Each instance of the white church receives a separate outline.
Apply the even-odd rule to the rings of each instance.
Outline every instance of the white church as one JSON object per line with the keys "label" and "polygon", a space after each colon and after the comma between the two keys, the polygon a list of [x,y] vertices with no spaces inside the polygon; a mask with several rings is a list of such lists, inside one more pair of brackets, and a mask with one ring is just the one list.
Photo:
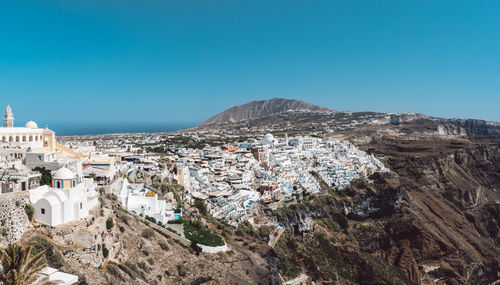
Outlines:
{"label": "white church", "polygon": [[55,172],[53,176],[52,185],[45,185],[29,191],[30,198],[30,202],[34,205],[35,209],[34,219],[39,222],[51,226],[55,226],[86,218],[89,214],[89,210],[98,205],[98,193],[96,192],[93,179],[85,178],[81,175],[67,168],[63,167]]}
{"label": "white church", "polygon": [[14,127],[14,117],[10,105],[7,105],[4,117],[4,123],[3,127],[0,127],[0,144],[12,147],[18,147],[31,150],[38,149],[46,149],[53,152],[56,148],[55,132],[46,128],[42,129],[33,121],[28,121],[24,127]]}

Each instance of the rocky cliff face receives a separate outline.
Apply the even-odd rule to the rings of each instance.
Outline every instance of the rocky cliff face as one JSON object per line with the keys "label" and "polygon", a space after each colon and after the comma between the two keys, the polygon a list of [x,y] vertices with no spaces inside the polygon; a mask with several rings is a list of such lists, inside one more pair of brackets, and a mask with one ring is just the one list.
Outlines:
{"label": "rocky cliff face", "polygon": [[288,218],[288,224],[293,235],[299,235],[303,235],[301,234],[312,232],[314,228],[314,223],[313,219],[323,218],[326,217],[326,212],[322,208],[318,207],[310,207],[306,205],[304,208],[299,209],[291,214]]}
{"label": "rocky cliff face", "polygon": [[387,243],[381,242],[387,246],[377,250],[383,252],[390,263],[398,266],[407,273],[411,280],[420,283],[435,279],[444,280],[448,283],[463,284],[481,284],[493,282],[499,269],[499,227],[500,155],[500,144],[498,140],[491,138],[482,140],[472,140],[467,143],[460,143],[452,141],[434,143],[435,149],[431,148],[411,154],[397,153],[381,145],[376,148],[392,170],[399,176],[400,186],[406,197],[404,207],[396,214],[388,216],[389,222],[385,223],[385,233],[379,233],[383,242],[388,237],[394,244],[388,248]]}
{"label": "rocky cliff face", "polygon": [[[388,140],[384,142],[379,141],[361,147],[371,150],[386,163],[393,173],[371,181],[356,180],[345,190],[343,196],[326,195],[306,202],[283,220],[290,229],[291,237],[285,237],[277,249],[282,266],[291,263],[301,264],[309,276],[317,276],[317,281],[342,283],[351,280],[368,284],[365,274],[367,270],[371,272],[370,280],[382,283],[433,284],[487,284],[495,281],[499,272],[500,216],[500,139],[490,138],[459,140],[446,139],[427,141]],[[336,265],[332,267],[322,263],[322,257]],[[364,270],[357,269],[362,263]],[[398,276],[399,271],[404,277]]]}
{"label": "rocky cliff face", "polygon": [[25,211],[25,206],[29,201],[29,193],[26,191],[22,192],[7,193],[0,195],[0,245],[2,248],[13,242],[18,241],[25,232],[29,230],[31,225],[28,219],[28,217]]}
{"label": "rocky cliff face", "polygon": [[449,119],[448,122],[449,123],[462,129],[463,129],[468,136],[500,136],[500,124],[495,122],[490,122],[482,120],[468,119]]}

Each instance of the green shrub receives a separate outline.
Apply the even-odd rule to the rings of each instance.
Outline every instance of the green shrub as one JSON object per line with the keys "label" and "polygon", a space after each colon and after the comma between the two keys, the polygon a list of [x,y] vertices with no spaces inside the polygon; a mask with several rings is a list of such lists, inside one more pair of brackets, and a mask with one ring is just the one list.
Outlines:
{"label": "green shrub", "polygon": [[107,272],[123,281],[124,281],[124,279],[121,274],[119,268],[114,265],[110,263],[109,262],[106,266],[106,268]]}
{"label": "green shrub", "polygon": [[150,265],[154,265],[154,263],[155,263],[153,258],[149,257],[151,258],[148,258],[147,260]]}
{"label": "green shrub", "polygon": [[145,219],[153,223],[157,223],[156,219],[153,217],[147,216],[146,214]]}
{"label": "green shrub", "polygon": [[265,237],[263,236],[268,236],[272,233],[274,228],[271,226],[264,225],[259,228],[259,232],[260,236]]}
{"label": "green shrub", "polygon": [[254,237],[258,237],[258,233],[257,232],[253,227],[251,223],[247,221],[246,221],[239,223],[236,232],[237,235],[242,236],[246,235],[250,235]]}
{"label": "green shrub", "polygon": [[180,219],[174,220],[170,220],[166,223],[169,224],[181,224],[183,223],[183,219],[181,217]]}
{"label": "green shrub", "polygon": [[379,173],[381,172],[376,172],[367,177],[369,178],[369,179],[374,181],[375,183],[380,184],[384,183],[384,177]]}
{"label": "green shrub", "polygon": [[332,217],[335,222],[343,229],[347,229],[348,225],[348,219],[343,215],[339,213],[334,213]]}
{"label": "green shrub", "polygon": [[107,195],[106,193],[106,198],[110,199],[111,200],[115,201],[117,200],[117,196],[115,194],[109,193]]}
{"label": "green shrub", "polygon": [[142,237],[147,239],[151,239],[155,237],[155,233],[153,229],[149,228],[147,228],[143,230],[141,234]]}
{"label": "green shrub", "polygon": [[194,241],[200,244],[208,246],[221,246],[225,244],[223,238],[219,235],[212,233],[207,227],[202,225],[199,221],[184,221],[184,233],[185,237],[191,241]]}
{"label": "green shrub", "polygon": [[160,242],[158,243],[161,249],[167,251],[169,251],[169,246],[165,243],[164,242]]}
{"label": "green shrub", "polygon": [[296,264],[288,258],[284,257],[280,257],[279,259],[280,263],[280,271],[282,272],[282,276],[286,279],[289,280],[294,278],[298,276],[301,270],[301,268]]}
{"label": "green shrub", "polygon": [[7,232],[6,228],[2,227],[1,229],[0,227],[0,235],[5,236],[7,236]]}
{"label": "green shrub", "polygon": [[139,268],[143,271],[147,273],[150,273],[151,271],[151,270],[146,264],[144,261],[139,261],[141,262],[137,262],[139,263],[137,264]]}
{"label": "green shrub", "polygon": [[178,264],[177,267],[177,269],[179,276],[184,277],[187,275],[187,271],[186,267],[182,264]]}
{"label": "green shrub", "polygon": [[191,241],[190,248],[194,250],[197,256],[199,256],[199,255],[202,251],[201,247],[199,247],[196,241]]}
{"label": "green shrub", "polygon": [[181,207],[181,206],[179,203],[174,210],[174,213],[181,213],[182,212]]}
{"label": "green shrub", "polygon": [[273,211],[273,215],[274,213],[278,218],[278,220],[282,221],[286,221],[290,215],[291,216],[293,213],[293,212],[290,208],[285,206],[286,207],[280,207]]}
{"label": "green shrub", "polygon": [[114,225],[113,219],[110,216],[106,221],[106,228],[108,231],[112,229]]}
{"label": "green shrub", "polygon": [[24,210],[27,215],[30,222],[32,221],[35,210],[33,206],[34,205],[29,204],[25,204]]}
{"label": "green shrub", "polygon": [[200,200],[195,200],[194,205],[199,211],[202,215],[206,215],[207,213],[207,208],[204,202]]}
{"label": "green shrub", "polygon": [[102,251],[104,258],[107,258],[109,255],[109,249],[106,248],[105,244],[102,244],[101,249],[102,247]]}
{"label": "green shrub", "polygon": [[120,264],[118,265],[120,269],[124,271],[126,273],[134,280],[138,279],[136,278],[141,278],[145,280],[145,276],[143,272],[141,272],[135,264],[129,261],[124,262],[126,263]]}
{"label": "green shrub", "polygon": [[48,239],[41,235],[38,235],[31,237],[27,244],[33,246],[32,253],[33,256],[45,250],[45,257],[46,263],[52,267],[57,268],[61,268],[64,264],[64,259],[61,253],[50,243]]}
{"label": "green shrub", "polygon": [[41,178],[40,185],[51,185],[52,181],[52,176],[51,171],[47,169],[44,167],[36,167],[32,170],[35,171],[36,171],[42,174]]}

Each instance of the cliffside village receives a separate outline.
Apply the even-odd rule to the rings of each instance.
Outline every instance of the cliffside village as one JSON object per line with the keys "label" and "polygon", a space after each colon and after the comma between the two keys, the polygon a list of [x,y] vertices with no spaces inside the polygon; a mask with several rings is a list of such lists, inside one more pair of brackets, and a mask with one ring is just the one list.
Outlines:
{"label": "cliffside village", "polygon": [[[54,226],[82,218],[97,204],[97,187],[111,184],[121,177],[127,177],[113,190],[121,203],[129,209],[164,223],[181,217],[175,213],[176,202],[172,194],[165,200],[159,200],[155,192],[162,182],[181,185],[180,198],[189,203],[198,200],[204,201],[210,214],[235,226],[251,217],[256,203],[266,204],[275,208],[282,204],[293,201],[294,196],[304,191],[310,194],[320,194],[332,189],[340,191],[354,179],[374,173],[388,171],[379,160],[345,141],[307,136],[281,137],[277,138],[270,134],[253,138],[237,143],[191,148],[180,145],[172,146],[164,143],[165,138],[171,136],[154,134],[114,135],[85,138],[73,137],[61,138],[61,145],[55,139],[55,133],[47,129],[39,129],[31,120],[24,128],[15,127],[8,121],[0,129],[2,146],[0,150],[1,184],[2,193],[29,191],[31,202],[36,206],[35,219],[50,226]],[[40,168],[52,172],[52,181],[47,185],[42,185],[42,174]],[[190,133],[181,135],[195,137],[199,140],[203,133]],[[5,118],[9,117],[12,111],[9,106]]]}
{"label": "cliffside village", "polygon": [[[320,195],[328,191],[340,191],[354,179],[368,176],[376,172],[385,172],[389,171],[379,160],[347,142],[336,139],[324,139],[318,137],[304,136],[289,137],[285,134],[277,139],[271,134],[260,135],[238,142],[224,143],[228,140],[214,139],[215,134],[207,132],[192,132],[169,134],[129,134],[64,138],[65,144],[75,151],[87,154],[92,157],[106,157],[113,160],[115,170],[121,173],[133,181],[147,181],[151,190],[155,191],[161,183],[169,183],[182,186],[178,197],[184,202],[191,204],[196,200],[202,200],[212,216],[234,226],[252,217],[257,204],[266,205],[273,209],[294,202],[298,194],[302,192]],[[85,173],[97,173],[97,180],[107,184],[115,175],[107,175],[96,165]],[[168,143],[173,141],[180,142],[184,136],[199,142],[196,146],[184,143]],[[169,209],[175,201],[171,199]],[[204,143],[209,140],[212,145]]]}
{"label": "cliffside village", "polygon": [[[329,191],[342,191],[353,179],[388,170],[379,160],[347,142],[336,139],[324,139],[318,136],[296,135],[290,138],[286,133],[276,137],[270,133],[241,139],[205,131],[182,132],[162,134],[115,134],[95,136],[60,137],[56,140],[55,132],[47,128],[40,128],[31,120],[22,127],[15,127],[12,109],[8,105],[4,118],[4,126],[0,128],[0,177],[1,195],[12,197],[29,193],[29,201],[34,207],[33,221],[53,228],[86,218],[99,204],[99,192],[106,187],[108,192],[115,195],[122,207],[143,217],[149,217],[162,224],[182,218],[182,204],[193,205],[196,200],[203,201],[207,211],[214,217],[236,227],[241,222],[253,218],[257,204],[272,209],[294,202],[301,193],[320,195]],[[178,191],[162,191],[165,185],[176,185]],[[14,240],[19,239],[22,232],[11,235]]]}

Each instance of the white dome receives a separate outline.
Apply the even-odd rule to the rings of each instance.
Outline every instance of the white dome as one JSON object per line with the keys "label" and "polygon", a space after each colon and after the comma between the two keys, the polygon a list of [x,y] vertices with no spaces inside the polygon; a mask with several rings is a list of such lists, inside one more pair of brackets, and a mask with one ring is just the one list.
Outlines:
{"label": "white dome", "polygon": [[66,180],[71,179],[75,179],[75,175],[72,171],[65,167],[63,167],[56,171],[53,177],[55,179],[64,179]]}
{"label": "white dome", "polygon": [[274,139],[274,136],[273,135],[268,133],[269,134],[264,135],[264,136],[261,141],[263,143],[273,143]]}
{"label": "white dome", "polygon": [[30,121],[26,123],[25,127],[27,128],[36,129],[38,128],[38,126],[34,121],[30,120]]}

